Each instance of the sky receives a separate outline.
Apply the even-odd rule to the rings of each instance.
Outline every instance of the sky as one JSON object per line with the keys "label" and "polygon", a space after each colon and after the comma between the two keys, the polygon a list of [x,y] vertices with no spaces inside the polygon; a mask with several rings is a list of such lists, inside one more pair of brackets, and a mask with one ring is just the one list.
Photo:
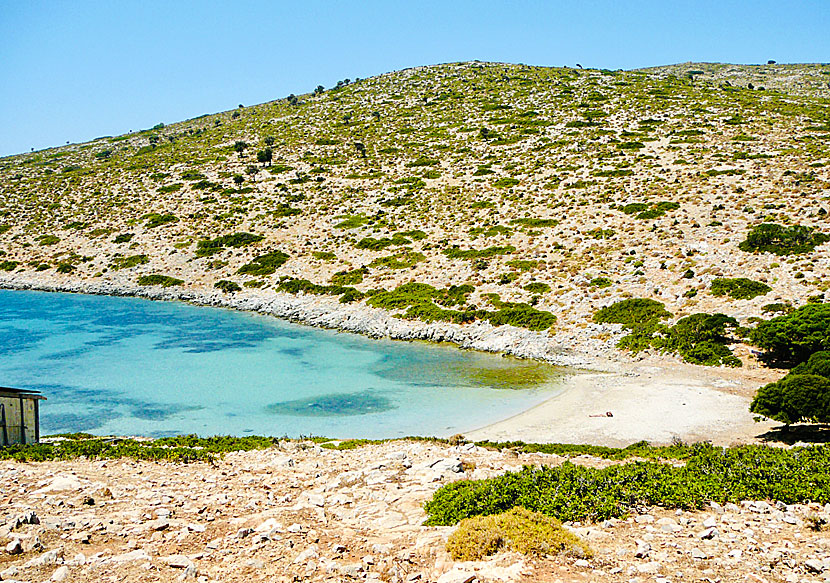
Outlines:
{"label": "sky", "polygon": [[541,1],[395,0],[189,1],[0,0],[0,156],[114,135],[266,101],[335,85],[338,80],[364,78],[412,66],[472,60],[615,69],[627,69],[690,61],[750,63],[830,62],[830,0],[555,0]]}

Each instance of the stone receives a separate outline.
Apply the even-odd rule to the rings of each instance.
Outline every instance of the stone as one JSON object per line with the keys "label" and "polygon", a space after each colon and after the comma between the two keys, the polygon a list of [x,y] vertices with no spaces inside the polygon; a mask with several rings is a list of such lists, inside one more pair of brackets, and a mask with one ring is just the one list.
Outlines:
{"label": "stone", "polygon": [[6,545],[5,550],[7,554],[14,555],[21,554],[23,551],[23,547],[19,539],[14,539]]}
{"label": "stone", "polygon": [[824,571],[825,567],[823,562],[817,559],[809,559],[804,562],[805,567],[809,572],[816,573],[820,573]]}
{"label": "stone", "polygon": [[114,556],[109,559],[110,562],[119,563],[126,563],[136,561],[146,560],[150,560],[150,556],[142,549],[137,549],[126,553]]}
{"label": "stone", "polygon": [[64,581],[68,577],[69,573],[68,567],[64,565],[57,568],[53,573],[50,578],[51,581],[58,582]]}
{"label": "stone", "polygon": [[650,553],[651,549],[651,545],[647,542],[640,540],[636,540],[637,546],[635,553],[635,558],[646,558]]}
{"label": "stone", "polygon": [[644,515],[639,515],[635,517],[635,522],[638,524],[649,524],[654,522],[655,520],[654,516],[647,514],[642,514]]}
{"label": "stone", "polygon": [[713,517],[709,517],[704,520],[703,524],[704,528],[712,528],[717,526],[717,522],[715,518]]}
{"label": "stone", "polygon": [[708,557],[709,556],[700,549],[696,547],[691,550],[691,554],[692,558],[697,559],[707,559]]}
{"label": "stone", "polygon": [[708,528],[698,533],[698,537],[704,540],[709,540],[714,538],[718,536],[719,532],[716,528],[712,527],[713,528]]}
{"label": "stone", "polygon": [[167,565],[173,568],[185,569],[189,566],[192,565],[192,561],[187,557],[183,555],[170,555],[162,559]]}
{"label": "stone", "polygon": [[151,531],[161,531],[165,530],[169,528],[170,524],[168,520],[163,518],[159,518],[151,521],[147,524]]}
{"label": "stone", "polygon": [[471,583],[476,581],[476,575],[467,571],[456,569],[454,569],[443,574],[437,579],[437,583]]}

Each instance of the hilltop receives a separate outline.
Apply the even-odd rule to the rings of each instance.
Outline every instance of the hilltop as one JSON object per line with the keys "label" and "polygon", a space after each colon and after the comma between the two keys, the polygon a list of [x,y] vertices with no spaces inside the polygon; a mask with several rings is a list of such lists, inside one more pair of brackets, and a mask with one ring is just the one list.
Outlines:
{"label": "hilltop", "polygon": [[[692,313],[724,313],[743,327],[776,312],[820,299],[828,287],[827,209],[830,204],[830,65],[736,65],[689,63],[632,71],[588,70],[471,62],[413,68],[362,80],[344,80],[335,87],[123,135],[0,159],[0,264],[4,285],[147,294],[235,304],[288,294],[331,296],[318,300],[333,311],[339,304],[368,305],[415,321],[438,322],[445,329],[499,330],[506,323],[531,330],[504,342],[481,341],[473,346],[504,350],[521,339],[542,338],[555,349],[621,359],[615,345],[624,333],[618,324],[591,321],[599,309],[627,297],[661,301],[673,322]],[[813,244],[795,254],[756,253],[738,247],[762,222],[804,227]],[[748,364],[754,360],[738,336],[730,341],[736,356]]]}

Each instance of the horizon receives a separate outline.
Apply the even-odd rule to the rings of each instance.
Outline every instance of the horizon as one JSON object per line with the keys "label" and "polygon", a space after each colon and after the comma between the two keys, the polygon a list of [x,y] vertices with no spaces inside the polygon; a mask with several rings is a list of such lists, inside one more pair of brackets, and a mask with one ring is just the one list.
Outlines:
{"label": "horizon", "polygon": [[698,2],[696,6],[666,7],[655,0],[645,0],[621,7],[608,0],[556,5],[530,1],[524,4],[459,2],[447,7],[433,1],[414,6],[368,2],[358,6],[312,1],[301,6],[255,1],[230,6],[215,2],[184,2],[171,6],[155,1],[136,6],[111,5],[93,1],[56,5],[40,1],[3,7],[0,14],[0,61],[5,78],[17,80],[0,95],[0,156],[9,156],[133,132],[152,127],[279,99],[291,93],[310,93],[318,84],[330,89],[339,79],[369,78],[409,68],[473,61],[555,67],[582,65],[585,69],[640,69],[684,63],[764,64],[771,59],[782,65],[830,62],[830,5],[818,1],[804,2],[795,8],[781,6],[772,0],[756,2],[749,11],[741,2]]}

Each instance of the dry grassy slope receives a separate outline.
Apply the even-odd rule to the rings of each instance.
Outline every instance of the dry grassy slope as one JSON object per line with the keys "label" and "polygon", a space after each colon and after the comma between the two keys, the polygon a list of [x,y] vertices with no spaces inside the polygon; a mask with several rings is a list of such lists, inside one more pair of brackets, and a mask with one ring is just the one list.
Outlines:
{"label": "dry grassy slope", "polygon": [[[489,307],[483,293],[496,292],[505,300],[530,302],[529,282],[546,283],[551,291],[537,294],[537,307],[558,314],[560,330],[578,330],[599,307],[626,296],[654,297],[677,316],[700,311],[721,311],[745,321],[767,303],[786,300],[799,304],[826,290],[830,244],[792,258],[746,254],[736,247],[751,226],[767,221],[817,226],[825,231],[830,192],[830,65],[779,65],[747,66],[693,63],[635,71],[577,70],[475,62],[414,68],[353,82],[319,95],[303,94],[293,105],[287,98],[112,138],[0,159],[0,261],[11,271],[55,273],[55,278],[100,278],[134,284],[141,274],[158,273],[180,278],[187,287],[210,288],[220,278],[269,289],[284,274],[326,284],[335,272],[369,266],[359,289],[390,288],[409,280],[442,285],[473,283],[472,304]],[[707,290],[713,277],[747,277],[767,282],[774,291],[748,302],[714,297]],[[265,235],[262,242],[199,259],[194,253],[199,239],[243,231]],[[256,278],[235,273],[250,258],[278,248],[292,257],[274,275]],[[359,239],[421,229],[427,237],[376,251],[356,248]],[[629,203],[679,202],[680,208],[653,220],[638,220],[616,208]],[[512,245],[516,251],[478,261],[448,258],[440,252],[454,243],[465,249]],[[118,256],[147,255],[148,263],[114,271]],[[257,164],[256,154],[273,137],[273,166]],[[177,221],[151,227],[147,213],[175,214]],[[517,223],[516,219],[555,219],[554,227]],[[375,261],[395,254],[407,267]],[[240,156],[232,147],[240,139],[250,145]],[[609,288],[590,284],[599,276],[612,280]],[[203,174],[204,180],[186,178],[189,170]],[[117,244],[116,236],[128,233],[133,237]]]}

